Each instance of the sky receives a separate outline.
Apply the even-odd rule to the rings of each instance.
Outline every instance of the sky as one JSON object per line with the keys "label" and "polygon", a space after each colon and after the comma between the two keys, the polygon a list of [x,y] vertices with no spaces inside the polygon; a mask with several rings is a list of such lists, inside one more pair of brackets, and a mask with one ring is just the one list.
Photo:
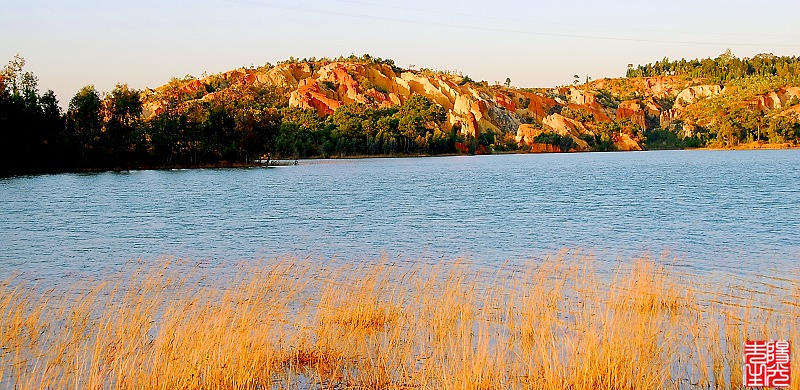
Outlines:
{"label": "sky", "polygon": [[295,58],[369,54],[394,60],[398,66],[454,71],[492,83],[510,78],[514,87],[552,87],[571,83],[575,74],[596,78],[624,76],[627,65],[653,62],[666,57],[671,59],[714,58],[729,48],[739,57],[751,57],[759,53],[800,56],[800,0],[776,0],[765,2],[731,0],[611,1],[568,0],[564,1],[478,0],[447,1],[321,0],[83,0],[0,0],[0,60],[5,64],[17,53],[26,59],[26,69],[38,76],[40,92],[52,88],[64,107],[81,87],[93,84],[100,92],[108,92],[119,82],[135,88],[153,88],[168,82],[172,77],[197,76]]}

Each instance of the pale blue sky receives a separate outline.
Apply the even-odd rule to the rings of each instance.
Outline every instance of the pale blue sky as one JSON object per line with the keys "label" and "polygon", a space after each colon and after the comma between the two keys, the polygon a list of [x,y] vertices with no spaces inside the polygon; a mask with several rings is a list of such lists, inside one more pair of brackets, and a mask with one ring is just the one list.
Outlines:
{"label": "pale blue sky", "polygon": [[138,0],[105,1],[35,0],[14,1],[2,0],[0,4],[0,59],[4,64],[18,52],[28,61],[27,69],[39,76],[41,89],[54,89],[63,105],[84,85],[93,84],[101,91],[108,91],[119,81],[137,88],[154,87],[187,74],[214,73],[240,67],[280,61],[291,56],[301,58],[370,53],[375,56],[395,59],[398,65],[458,70],[476,80],[501,81],[510,76],[513,85],[550,87],[570,83],[575,73],[595,78],[623,76],[627,63],[648,63],[667,56],[672,59],[715,57],[729,47],[740,58],[768,51],[780,55],[800,55],[800,0],[750,1],[644,1],[614,0],[605,2],[580,0],[538,2],[513,0],[476,1],[292,0]]}

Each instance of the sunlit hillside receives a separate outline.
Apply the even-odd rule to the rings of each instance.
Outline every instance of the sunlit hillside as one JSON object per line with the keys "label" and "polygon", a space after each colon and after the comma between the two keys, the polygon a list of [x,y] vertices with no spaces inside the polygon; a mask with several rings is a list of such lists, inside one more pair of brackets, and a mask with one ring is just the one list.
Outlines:
{"label": "sunlit hillside", "polygon": [[3,172],[250,164],[266,155],[281,158],[463,154],[485,154],[507,152],[621,151],[694,147],[793,147],[800,141],[800,81],[797,58],[766,55],[740,59],[728,52],[715,59],[664,61],[629,68],[627,78],[591,80],[576,74],[572,85],[549,88],[515,88],[509,78],[503,83],[474,80],[458,71],[399,68],[393,61],[368,56],[328,59],[298,59],[198,77],[187,76],[153,89],[135,90],[122,83],[105,95],[88,85],[71,98],[68,111],[62,114],[53,92],[39,93],[36,76],[24,70],[25,61],[20,56],[8,63],[0,80],[0,109],[4,133]]}

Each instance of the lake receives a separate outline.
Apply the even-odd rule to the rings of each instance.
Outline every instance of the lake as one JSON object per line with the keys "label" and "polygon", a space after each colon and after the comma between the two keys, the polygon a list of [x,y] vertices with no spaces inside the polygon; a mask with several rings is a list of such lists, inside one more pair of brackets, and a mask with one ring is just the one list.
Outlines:
{"label": "lake", "polygon": [[674,151],[476,156],[302,161],[298,166],[264,168],[139,171],[28,176],[0,179],[0,273],[53,282],[68,276],[111,271],[133,259],[152,259],[169,256],[201,261],[244,260],[290,254],[324,261],[363,262],[380,258],[433,262],[463,257],[472,263],[489,266],[530,261],[566,249],[592,254],[601,261],[626,261],[642,255],[658,257],[694,272],[748,274],[781,270],[799,263],[800,254],[800,150],[767,151]]}

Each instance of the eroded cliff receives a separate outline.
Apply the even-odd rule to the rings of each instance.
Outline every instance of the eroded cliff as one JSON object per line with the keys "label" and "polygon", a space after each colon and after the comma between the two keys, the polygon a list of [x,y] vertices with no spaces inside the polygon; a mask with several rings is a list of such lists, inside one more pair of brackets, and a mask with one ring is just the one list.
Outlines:
{"label": "eroded cliff", "polygon": [[[609,142],[616,150],[641,150],[644,142],[643,132],[655,128],[671,129],[689,136],[697,126],[707,125],[707,120],[691,113],[703,102],[726,94],[727,90],[723,85],[705,83],[701,80],[667,76],[598,80],[579,86],[568,86],[550,89],[520,89],[474,81],[460,75],[440,72],[401,69],[389,64],[358,61],[297,61],[254,69],[239,69],[198,79],[175,80],[146,94],[145,116],[161,113],[177,100],[182,104],[236,98],[248,90],[268,87],[286,99],[289,106],[312,109],[321,117],[330,115],[345,104],[361,104],[376,108],[398,106],[414,95],[422,95],[444,108],[447,114],[442,130],[456,129],[463,135],[475,137],[487,132],[510,137],[534,151],[553,151],[560,148],[540,146],[543,137],[555,134],[573,140],[562,145],[576,151],[590,150],[598,142]],[[760,111],[796,111],[800,88],[789,86],[742,101],[741,106]]]}

